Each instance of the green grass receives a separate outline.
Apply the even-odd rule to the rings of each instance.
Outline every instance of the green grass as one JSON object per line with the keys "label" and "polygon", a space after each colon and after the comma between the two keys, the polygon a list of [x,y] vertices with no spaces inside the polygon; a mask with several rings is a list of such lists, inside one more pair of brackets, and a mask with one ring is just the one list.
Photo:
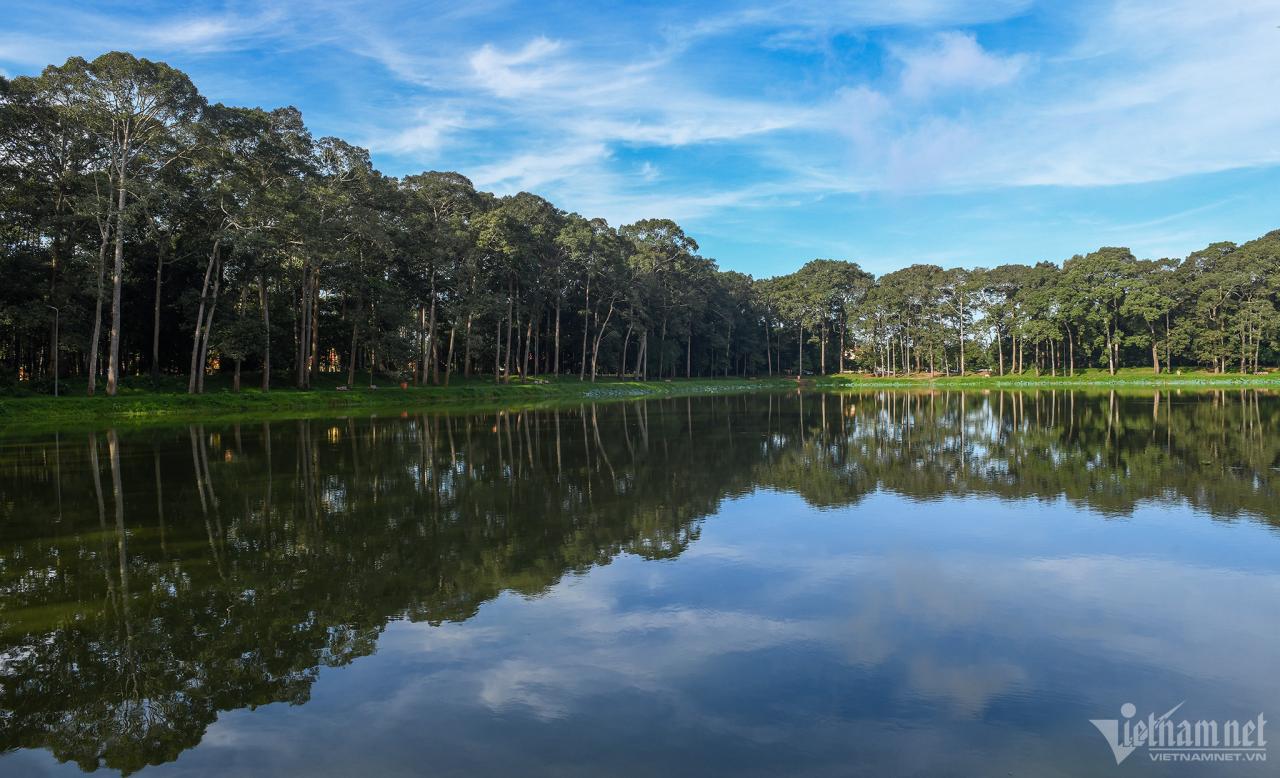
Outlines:
{"label": "green grass", "polygon": [[[497,384],[489,378],[456,380],[449,386],[402,387],[386,382],[376,390],[358,386],[350,391],[337,391],[340,376],[320,376],[314,389],[301,391],[283,386],[266,394],[252,387],[235,394],[225,376],[210,378],[205,395],[186,395],[184,379],[167,376],[155,384],[145,378],[133,378],[123,384],[116,398],[85,396],[83,382],[64,382],[61,395],[0,396],[0,430],[7,431],[175,421],[320,416],[359,412],[513,409],[582,402],[602,402],[631,398],[727,394],[761,390],[795,389],[794,378],[712,378],[639,381],[602,378],[595,383],[578,381],[575,377],[541,378]],[[882,377],[851,373],[805,378],[803,386],[823,389],[942,388],[986,388],[1029,389],[1041,388],[1124,389],[1171,388],[1280,388],[1280,373],[1264,375],[1218,374],[1195,371],[1154,375],[1148,370],[1133,368],[1110,375],[1104,370],[1078,370],[1074,377],[1027,374],[999,376],[974,375],[942,377],[916,376]],[[257,376],[245,376],[244,386],[257,386]]]}
{"label": "green grass", "polygon": [[115,398],[103,396],[86,397],[84,384],[64,384],[61,398],[46,395],[0,396],[0,431],[96,426],[106,424],[136,424],[160,421],[172,422],[281,417],[331,416],[353,412],[391,412],[427,410],[459,411],[527,408],[549,405],[622,400],[628,398],[722,394],[795,387],[795,381],[781,378],[752,378],[686,379],[641,381],[600,378],[595,383],[578,381],[576,377],[514,379],[509,383],[496,383],[490,378],[454,380],[450,386],[411,386],[401,389],[398,384],[380,383],[376,390],[357,385],[348,391],[337,391],[338,377],[321,376],[312,390],[302,391],[282,386],[267,393],[258,391],[256,375],[239,394],[231,391],[227,381],[208,382],[204,395],[189,395],[178,379],[163,379],[154,387],[148,379],[134,379],[123,385]]}

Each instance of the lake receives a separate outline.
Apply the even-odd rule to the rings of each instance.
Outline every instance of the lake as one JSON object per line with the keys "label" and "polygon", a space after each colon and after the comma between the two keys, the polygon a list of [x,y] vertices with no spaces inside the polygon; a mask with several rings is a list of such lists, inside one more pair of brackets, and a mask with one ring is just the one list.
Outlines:
{"label": "lake", "polygon": [[[813,774],[962,775],[1201,774],[1209,767],[1156,759],[1153,748],[1138,748],[1119,766],[1104,731],[1180,707],[1171,719],[1253,722],[1280,712],[1280,397],[1257,391],[1088,393],[1061,391],[790,393],[632,401],[505,413],[419,414],[130,428],[0,437],[0,774],[60,775],[95,769],[161,775],[750,775]],[[1261,749],[1211,771],[1262,776],[1275,767],[1254,762]]]}

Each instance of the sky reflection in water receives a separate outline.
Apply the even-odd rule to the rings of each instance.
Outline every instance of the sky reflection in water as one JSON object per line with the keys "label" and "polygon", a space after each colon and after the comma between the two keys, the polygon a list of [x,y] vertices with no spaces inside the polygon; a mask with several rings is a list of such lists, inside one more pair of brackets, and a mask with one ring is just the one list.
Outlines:
{"label": "sky reflection in water", "polygon": [[[1040,392],[1026,395],[768,395],[647,402],[516,414],[211,425],[10,441],[2,449],[4,716],[0,774],[78,773],[77,762],[163,773],[598,774],[812,773],[975,774],[1188,773],[1188,766],[1152,764],[1142,753],[1118,768],[1089,719],[1115,717],[1124,701],[1159,713],[1184,700],[1190,718],[1244,718],[1280,710],[1280,552],[1275,398],[1247,393],[1131,397]],[[91,471],[95,455],[103,497],[101,516]],[[1236,765],[1239,775],[1265,774],[1265,766]],[[115,523],[116,476],[124,510]]]}

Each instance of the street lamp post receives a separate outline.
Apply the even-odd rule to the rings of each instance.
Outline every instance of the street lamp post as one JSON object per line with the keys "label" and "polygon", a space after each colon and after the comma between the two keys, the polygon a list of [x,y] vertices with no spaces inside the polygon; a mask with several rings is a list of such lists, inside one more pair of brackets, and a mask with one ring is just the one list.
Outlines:
{"label": "street lamp post", "polygon": [[53,370],[55,382],[55,398],[59,393],[59,380],[58,363],[59,341],[59,308],[48,304],[47,307],[55,311],[55,322],[53,344]]}

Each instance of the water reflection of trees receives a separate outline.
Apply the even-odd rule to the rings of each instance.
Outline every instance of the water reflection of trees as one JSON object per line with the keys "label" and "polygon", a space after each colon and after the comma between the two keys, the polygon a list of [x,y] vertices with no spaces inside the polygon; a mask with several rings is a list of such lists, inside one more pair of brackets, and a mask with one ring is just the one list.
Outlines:
{"label": "water reflection of trees", "polygon": [[[759,482],[798,492],[816,506],[848,505],[875,488],[922,500],[964,495],[1065,500],[1107,514],[1128,514],[1142,501],[1183,502],[1220,518],[1248,515],[1280,525],[1276,476],[1280,461],[1280,439],[1266,432],[1276,428],[1280,407],[1275,398],[1257,391],[1131,394],[1043,391],[1037,392],[867,393],[789,398],[791,413],[778,414],[785,422],[771,439],[774,450],[758,476]],[[799,428],[785,429],[788,415],[804,419]]]}
{"label": "water reflection of trees", "polygon": [[568,573],[587,570],[625,552],[652,558],[675,557],[698,537],[698,522],[728,497],[763,486],[796,492],[819,507],[850,505],[877,488],[919,499],[971,494],[1068,500],[1109,513],[1126,513],[1141,499],[1184,500],[1217,516],[1252,515],[1275,521],[1276,415],[1276,400],[1253,393],[1127,396],[1042,392],[1034,394],[929,394],[771,395],[662,401],[469,416],[405,416],[372,420],[300,421],[64,436],[7,444],[0,452],[0,511],[4,543],[0,560],[0,748],[47,747],[60,759],[130,771],[172,759],[198,742],[218,711],[277,702],[305,703],[318,671],[370,654],[389,620],[462,621],[503,590],[536,595]]}

